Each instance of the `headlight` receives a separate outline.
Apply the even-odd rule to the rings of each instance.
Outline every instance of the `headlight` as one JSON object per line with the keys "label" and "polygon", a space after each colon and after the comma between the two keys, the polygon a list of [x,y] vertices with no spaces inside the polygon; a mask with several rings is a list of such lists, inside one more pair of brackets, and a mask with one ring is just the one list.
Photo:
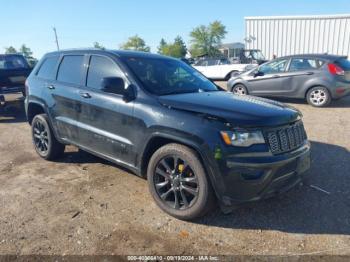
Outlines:
{"label": "headlight", "polygon": [[254,144],[264,144],[265,140],[261,131],[243,132],[245,131],[220,131],[222,138],[227,145],[237,146],[244,147],[248,147]]}

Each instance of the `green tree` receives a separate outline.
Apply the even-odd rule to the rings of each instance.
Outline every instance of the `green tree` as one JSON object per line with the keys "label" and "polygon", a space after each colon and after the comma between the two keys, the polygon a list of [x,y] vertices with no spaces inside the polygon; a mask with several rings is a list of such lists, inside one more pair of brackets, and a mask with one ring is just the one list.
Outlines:
{"label": "green tree", "polygon": [[190,51],[193,56],[197,56],[206,54],[210,56],[215,56],[219,54],[218,46],[220,45],[222,40],[225,36],[227,32],[225,26],[219,21],[214,21],[207,26],[203,25],[197,27],[193,29],[194,30],[190,33],[191,41],[190,39],[191,45]]}
{"label": "green tree", "polygon": [[29,47],[28,47],[24,44],[23,43],[19,50],[19,52],[23,54],[25,57],[32,57],[33,53]]}
{"label": "green tree", "polygon": [[162,38],[158,47],[158,52],[159,54],[163,54],[163,52],[164,48],[167,46],[167,42],[163,39],[165,38]]}
{"label": "green tree", "polygon": [[128,41],[120,46],[122,48],[120,49],[129,50],[133,50],[137,51],[150,52],[150,47],[146,45],[145,41],[137,35],[131,37],[129,37]]}
{"label": "green tree", "polygon": [[168,44],[162,39],[159,47],[159,51],[157,51],[161,54],[174,57],[179,58],[185,57],[187,50],[186,46],[184,42],[180,36],[177,36],[174,41],[173,43]]}
{"label": "green tree", "polygon": [[93,45],[93,47],[98,49],[105,50],[105,47],[103,46],[98,42],[94,42]]}
{"label": "green tree", "polygon": [[5,54],[13,54],[17,53],[17,50],[12,46],[8,46],[10,47],[6,47],[5,50]]}

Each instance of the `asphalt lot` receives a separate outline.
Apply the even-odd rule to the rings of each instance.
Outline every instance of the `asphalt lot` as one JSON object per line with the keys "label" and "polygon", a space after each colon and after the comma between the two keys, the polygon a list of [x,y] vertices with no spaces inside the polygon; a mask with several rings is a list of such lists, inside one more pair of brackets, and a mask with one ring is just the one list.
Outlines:
{"label": "asphalt lot", "polygon": [[35,153],[31,143],[30,128],[26,122],[21,100],[13,100],[6,111],[0,110],[0,254],[122,254],[126,255],[147,254],[199,254],[252,254],[275,255],[326,254],[350,254],[350,97],[333,103],[329,108],[314,108],[301,101],[283,101],[293,105],[303,112],[305,126],[312,145],[312,166],[306,183],[282,196],[242,207],[227,216],[217,211],[195,222],[185,222],[177,220],[160,211],[149,195],[146,181],[112,164],[69,146],[64,157],[55,162],[48,162],[41,159]]}

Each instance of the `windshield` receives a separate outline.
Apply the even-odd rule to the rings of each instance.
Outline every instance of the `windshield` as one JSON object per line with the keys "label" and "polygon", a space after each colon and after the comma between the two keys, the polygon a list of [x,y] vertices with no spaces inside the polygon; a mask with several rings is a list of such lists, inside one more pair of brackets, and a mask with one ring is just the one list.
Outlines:
{"label": "windshield", "polygon": [[134,57],[128,57],[124,59],[126,63],[147,90],[153,94],[160,95],[183,93],[216,91],[220,91],[214,84],[194,69],[183,62],[174,59],[156,58]]}
{"label": "windshield", "polygon": [[28,64],[23,56],[17,55],[4,55],[0,56],[0,69],[21,69],[25,68],[25,69],[29,68]]}

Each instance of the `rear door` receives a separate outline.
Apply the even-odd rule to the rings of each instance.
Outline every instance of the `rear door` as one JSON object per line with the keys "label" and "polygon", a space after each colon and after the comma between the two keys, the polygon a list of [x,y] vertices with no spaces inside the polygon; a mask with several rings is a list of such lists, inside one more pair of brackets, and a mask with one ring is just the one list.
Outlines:
{"label": "rear door", "polygon": [[289,77],[286,71],[289,61],[289,59],[278,59],[262,65],[258,67],[259,74],[254,77],[248,79],[249,85],[249,93],[253,95],[271,96],[275,96],[279,95],[283,92],[285,80]]}
{"label": "rear door", "polygon": [[43,86],[46,93],[46,101],[48,101],[48,107],[50,111],[50,114],[57,128],[57,131],[60,138],[73,143],[79,143],[78,131],[79,121],[79,115],[81,111],[80,96],[79,92],[83,83],[83,77],[85,58],[83,54],[76,55],[75,53],[71,55],[65,55],[61,57],[58,69],[56,81],[46,81]]}
{"label": "rear door", "polygon": [[295,57],[291,59],[291,60],[287,70],[287,74],[289,77],[285,82],[283,86],[283,94],[287,96],[293,97],[300,93],[300,89],[303,89],[304,85],[309,79],[314,78],[321,74],[319,69],[324,63],[324,61],[315,58],[299,57]]}
{"label": "rear door", "polygon": [[133,119],[133,110],[134,102],[125,102],[122,96],[105,92],[101,90],[101,85],[103,77],[123,77],[126,86],[129,84],[127,79],[118,64],[111,57],[100,55],[90,55],[89,60],[86,81],[86,86],[81,92],[81,108],[79,132],[80,141],[80,145],[127,165],[132,165],[134,160],[133,157],[133,138],[131,137],[134,132],[130,132],[131,126]]}

